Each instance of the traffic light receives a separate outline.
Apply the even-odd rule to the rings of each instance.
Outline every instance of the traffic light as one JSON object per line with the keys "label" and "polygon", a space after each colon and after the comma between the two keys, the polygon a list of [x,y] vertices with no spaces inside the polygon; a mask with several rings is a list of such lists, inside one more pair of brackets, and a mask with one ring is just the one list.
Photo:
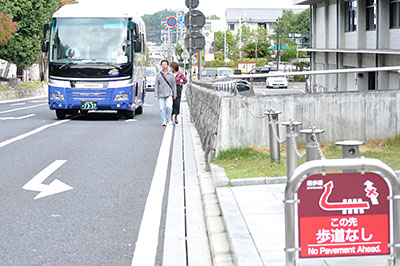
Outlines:
{"label": "traffic light", "polygon": [[229,53],[230,57],[233,57],[233,51],[230,51]]}

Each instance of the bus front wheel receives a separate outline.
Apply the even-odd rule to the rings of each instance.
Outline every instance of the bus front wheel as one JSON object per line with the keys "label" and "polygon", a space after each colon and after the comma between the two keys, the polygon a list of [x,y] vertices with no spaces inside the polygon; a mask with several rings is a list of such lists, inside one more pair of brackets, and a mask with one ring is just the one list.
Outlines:
{"label": "bus front wheel", "polygon": [[65,118],[66,114],[66,110],[58,109],[56,111],[56,117],[61,120]]}

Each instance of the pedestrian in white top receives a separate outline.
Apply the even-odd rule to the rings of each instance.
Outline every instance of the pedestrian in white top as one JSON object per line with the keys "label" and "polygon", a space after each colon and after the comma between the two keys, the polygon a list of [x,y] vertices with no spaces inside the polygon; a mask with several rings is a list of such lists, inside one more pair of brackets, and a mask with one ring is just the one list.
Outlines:
{"label": "pedestrian in white top", "polygon": [[160,115],[162,126],[166,126],[168,123],[172,124],[171,118],[173,99],[176,100],[177,93],[176,84],[174,74],[168,71],[169,62],[166,60],[162,60],[161,63],[162,71],[157,74],[155,84],[155,97],[158,98],[160,111]]}

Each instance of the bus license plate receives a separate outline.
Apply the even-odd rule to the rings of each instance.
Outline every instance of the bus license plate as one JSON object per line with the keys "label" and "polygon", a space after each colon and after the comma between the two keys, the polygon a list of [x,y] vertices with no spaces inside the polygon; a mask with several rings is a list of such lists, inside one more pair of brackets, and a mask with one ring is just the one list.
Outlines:
{"label": "bus license plate", "polygon": [[81,109],[86,110],[94,110],[98,108],[97,102],[81,102]]}

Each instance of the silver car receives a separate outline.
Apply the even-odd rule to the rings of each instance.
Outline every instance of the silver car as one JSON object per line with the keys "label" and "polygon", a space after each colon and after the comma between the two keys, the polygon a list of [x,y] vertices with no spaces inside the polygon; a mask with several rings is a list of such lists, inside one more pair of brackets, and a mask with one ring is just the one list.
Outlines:
{"label": "silver car", "polygon": [[146,90],[149,91],[154,91],[155,83],[155,82],[157,71],[156,67],[146,67]]}

